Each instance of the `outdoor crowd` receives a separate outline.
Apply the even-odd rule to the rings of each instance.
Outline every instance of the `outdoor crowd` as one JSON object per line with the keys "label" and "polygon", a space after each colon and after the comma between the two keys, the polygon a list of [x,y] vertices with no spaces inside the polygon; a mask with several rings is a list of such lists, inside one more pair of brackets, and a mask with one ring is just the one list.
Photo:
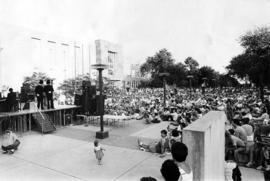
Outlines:
{"label": "outdoor crowd", "polygon": [[[172,159],[165,160],[161,167],[160,171],[165,180],[179,180],[180,177],[183,181],[192,180],[193,175],[190,165],[185,161],[188,154],[188,148],[182,141],[182,129],[200,118],[209,111],[214,110],[225,111],[228,119],[225,126],[225,172],[226,180],[241,180],[241,174],[238,165],[250,167],[266,171],[270,170],[270,159],[269,152],[270,138],[268,139],[270,131],[269,112],[270,110],[269,97],[265,98],[264,103],[258,98],[256,89],[237,89],[233,88],[221,89],[207,89],[204,91],[197,89],[192,90],[186,89],[177,89],[172,87],[167,89],[165,105],[164,106],[163,89],[149,89],[138,89],[126,91],[119,89],[113,89],[107,92],[107,98],[105,104],[105,114],[128,116],[133,119],[140,119],[144,120],[146,124],[156,124],[162,121],[168,121],[168,126],[161,131],[161,136],[159,140],[155,142],[146,144],[142,140],[138,139],[138,145],[141,150],[159,154],[160,157],[165,157],[167,153],[172,155]],[[10,152],[13,153],[20,144],[18,140],[10,130],[7,130],[4,137],[6,140],[2,146],[4,153]],[[155,180],[155,178],[145,177],[140,180]],[[100,149],[94,150],[98,154]],[[95,146],[99,147],[97,142]]]}
{"label": "outdoor crowd", "polygon": [[[268,147],[267,137],[270,132],[269,111],[270,108],[268,96],[263,103],[259,98],[258,93],[255,89],[238,89],[232,88],[222,89],[209,89],[204,92],[197,90],[180,89],[170,88],[166,94],[166,102],[164,108],[163,95],[163,89],[139,89],[128,92],[121,90],[114,90],[109,92],[107,101],[106,102],[107,114],[121,115],[130,116],[137,119],[144,119],[146,124],[158,123],[162,121],[169,121],[169,126],[161,131],[161,138],[158,142],[146,144],[140,139],[138,142],[140,149],[155,153],[159,153],[162,158],[167,152],[171,152],[174,143],[182,141],[181,137],[182,129],[198,119],[211,110],[225,111],[228,119],[226,123],[225,138],[225,172],[226,180],[241,180],[241,174],[238,165],[250,167],[265,171],[270,170],[270,161]],[[185,180],[191,180],[185,176],[192,177],[181,170],[179,177]],[[175,169],[167,169],[172,171]]]}

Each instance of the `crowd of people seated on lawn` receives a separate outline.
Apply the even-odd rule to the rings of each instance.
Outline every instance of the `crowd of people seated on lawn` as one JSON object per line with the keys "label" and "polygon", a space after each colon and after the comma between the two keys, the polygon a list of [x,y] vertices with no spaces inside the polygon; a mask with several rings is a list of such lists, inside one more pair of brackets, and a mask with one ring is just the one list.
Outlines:
{"label": "crowd of people seated on lawn", "polygon": [[105,102],[105,108],[106,106],[105,114],[127,116],[134,118],[140,119],[144,118],[146,121],[146,123],[157,123],[165,120],[170,121],[174,121],[181,120],[181,118],[185,117],[189,123],[199,118],[210,110],[215,110],[219,108],[224,109],[226,103],[218,95],[210,93],[204,95],[199,91],[194,92],[190,95],[189,91],[185,89],[168,89],[166,96],[166,106],[164,109],[163,102],[163,89],[156,88],[152,89],[148,88],[146,89],[142,89],[130,90],[129,92],[118,89],[107,91],[107,98]]}
{"label": "crowd of people seated on lawn", "polygon": [[[269,102],[269,97],[266,97],[264,104],[259,98],[255,89],[245,89],[239,90],[232,88],[225,90],[217,89],[215,90],[207,89],[204,95],[200,90],[190,92],[188,89],[177,89],[171,88],[167,89],[166,100],[166,106],[164,109],[163,96],[163,89],[156,88],[152,89],[149,88],[145,89],[138,89],[127,91],[114,90],[107,94],[108,98],[106,102],[107,114],[131,116],[132,118],[143,119],[147,124],[158,123],[162,121],[171,121],[167,129],[169,136],[172,130],[176,129],[181,134],[181,130],[189,124],[198,119],[211,110],[225,110],[228,118],[225,137],[226,137],[226,160],[233,160],[238,164],[244,164],[249,167],[253,167],[259,169],[265,169],[270,170],[270,159],[267,144],[263,144],[262,135],[268,136],[270,132],[269,112],[270,107]],[[154,145],[145,145],[141,147],[144,149],[155,148]]]}
{"label": "crowd of people seated on lawn", "polygon": [[[166,96],[166,108],[163,104],[163,89],[157,88],[151,89],[149,88],[145,89],[137,89],[128,91],[118,90],[114,90],[107,94],[106,107],[106,113],[108,114],[129,116],[138,119],[144,119],[146,124],[158,123],[162,121],[169,121],[170,123],[166,131],[170,141],[173,130],[177,130],[180,134],[182,129],[194,121],[198,119],[211,110],[222,110],[226,111],[228,122],[226,123],[225,138],[225,154],[227,162],[232,160],[238,164],[244,165],[255,168],[260,169],[270,170],[270,158],[268,148],[270,144],[270,138],[267,140],[270,130],[269,114],[270,110],[269,97],[266,97],[263,103],[258,97],[258,91],[254,89],[246,89],[238,90],[234,88],[220,89],[215,90],[211,89],[206,90],[204,94],[199,90],[190,92],[188,89],[180,89],[168,88]],[[162,150],[170,150],[170,144],[161,141],[162,137],[160,141],[152,144],[145,144],[140,139],[139,144],[142,149],[150,151],[157,150],[157,145],[163,145],[166,149]],[[158,153],[164,154],[165,151]],[[266,144],[268,140],[269,145]]]}

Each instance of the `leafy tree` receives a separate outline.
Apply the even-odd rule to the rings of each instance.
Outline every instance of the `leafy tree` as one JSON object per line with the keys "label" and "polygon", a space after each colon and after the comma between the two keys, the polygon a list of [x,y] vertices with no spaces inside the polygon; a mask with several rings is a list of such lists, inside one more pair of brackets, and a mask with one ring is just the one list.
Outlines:
{"label": "leafy tree", "polygon": [[151,78],[153,83],[159,86],[163,85],[162,84],[162,80],[159,74],[163,72],[168,72],[168,68],[169,69],[174,65],[174,61],[175,61],[172,57],[171,53],[169,52],[165,49],[161,49],[160,51],[156,53],[153,57],[148,57],[145,63],[141,65],[140,70],[143,76],[150,74]]}
{"label": "leafy tree", "polygon": [[176,84],[176,85],[181,87],[186,86],[187,86],[188,82],[186,79],[187,74],[187,70],[185,65],[180,62],[178,63],[168,67],[169,77],[167,79],[167,83],[173,85],[171,84]]}
{"label": "leafy tree", "polygon": [[186,58],[184,63],[185,63],[188,68],[190,72],[194,73],[198,68],[199,67],[199,63],[194,59],[191,57],[187,57],[189,58]]}
{"label": "leafy tree", "polygon": [[250,31],[240,37],[240,44],[244,47],[245,51],[241,54],[233,58],[227,68],[230,74],[235,75],[241,78],[247,78],[258,87],[260,88],[260,93],[262,102],[264,100],[263,89],[265,85],[269,86],[270,82],[270,71],[269,73],[270,67],[270,31],[269,27],[264,27],[262,28],[258,28],[253,31]]}
{"label": "leafy tree", "polygon": [[193,88],[198,87],[199,85],[199,74],[198,70],[199,64],[196,60],[191,57],[187,57],[184,62],[186,67],[187,67],[188,71],[187,72],[188,75],[192,75],[193,76],[192,80],[192,84]]}
{"label": "leafy tree", "polygon": [[219,86],[220,84],[221,89],[223,87],[235,87],[239,86],[239,83],[237,79],[231,76],[229,75],[231,74],[221,74],[219,77],[218,81],[217,79]]}
{"label": "leafy tree", "polygon": [[[22,85],[21,90],[20,98],[21,102],[27,102],[30,98],[30,100],[34,100],[35,88],[39,83],[40,79],[41,80],[45,81],[49,79],[50,80],[54,80],[48,76],[44,73],[40,72],[32,72],[34,73],[30,76],[28,76],[24,77],[24,80]],[[31,95],[33,96],[30,96]]]}
{"label": "leafy tree", "polygon": [[166,79],[167,84],[171,85],[175,85],[179,87],[185,87],[189,86],[189,82],[187,76],[189,75],[193,75],[192,84],[194,88],[201,85],[205,76],[208,80],[208,84],[215,87],[218,82],[219,78],[219,73],[215,71],[215,70],[208,66],[204,66],[199,69],[199,64],[196,60],[191,57],[185,58],[184,64],[180,62],[175,64],[175,60],[172,57],[171,53],[166,50],[167,49],[163,49],[158,52],[152,57],[148,57],[145,63],[141,65],[140,70],[142,75],[145,76],[147,75],[151,78],[142,82],[140,87],[162,87],[162,79],[159,74],[163,72],[169,73],[169,75]]}
{"label": "leafy tree", "polygon": [[79,75],[75,78],[73,78],[67,79],[62,82],[58,88],[60,90],[61,90],[64,95],[69,98],[74,96],[74,93],[81,94],[82,92],[82,82],[85,81],[89,81],[94,82],[90,80],[90,78],[89,74],[85,74],[87,75]]}
{"label": "leafy tree", "polygon": [[215,71],[215,70],[208,66],[205,66],[201,67],[198,71],[198,82],[200,86],[205,81],[207,85],[212,86],[214,86],[214,81],[218,79],[218,72]]}
{"label": "leafy tree", "polygon": [[39,83],[40,80],[43,80],[44,82],[49,79],[50,80],[54,80],[54,79],[49,77],[49,76],[44,73],[40,72],[32,72],[34,73],[30,76],[27,76],[25,77],[23,82],[23,86],[25,86],[29,87],[30,91],[33,92],[34,92],[35,88]]}

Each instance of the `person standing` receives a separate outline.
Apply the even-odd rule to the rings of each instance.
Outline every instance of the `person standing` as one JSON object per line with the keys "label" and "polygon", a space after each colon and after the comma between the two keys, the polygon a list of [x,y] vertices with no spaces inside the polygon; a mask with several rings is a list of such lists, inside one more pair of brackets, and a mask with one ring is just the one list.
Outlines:
{"label": "person standing", "polygon": [[16,93],[14,93],[12,87],[11,89],[10,87],[9,92],[7,96],[7,99],[6,100],[8,108],[8,112],[12,112],[15,111],[15,106],[17,101],[16,100]]}
{"label": "person standing", "polygon": [[42,110],[44,109],[43,102],[43,98],[44,98],[43,94],[44,90],[43,84],[43,80],[40,80],[39,83],[40,84],[35,87],[35,91],[37,99],[37,103],[38,101],[37,106],[39,110],[40,106]]}
{"label": "person standing", "polygon": [[49,80],[47,80],[46,83],[47,84],[44,88],[44,92],[45,92],[47,100],[47,108],[49,109],[51,109],[49,108],[54,109],[53,96],[53,94],[54,90],[52,84],[51,86],[51,81]]}
{"label": "person standing", "polygon": [[98,140],[95,140],[94,143],[94,151],[96,158],[98,161],[98,165],[101,165],[101,162],[104,155],[103,151],[104,151],[106,150],[102,148],[99,144]]}

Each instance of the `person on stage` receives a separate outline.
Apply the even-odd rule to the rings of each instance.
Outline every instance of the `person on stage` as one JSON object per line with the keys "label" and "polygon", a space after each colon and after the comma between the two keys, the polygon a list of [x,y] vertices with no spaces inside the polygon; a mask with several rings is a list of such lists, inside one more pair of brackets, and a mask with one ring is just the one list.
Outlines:
{"label": "person on stage", "polygon": [[12,87],[11,89],[10,87],[9,92],[7,96],[6,103],[7,101],[8,112],[11,112],[15,111],[15,106],[17,101],[16,100],[16,93],[14,93]]}
{"label": "person on stage", "polygon": [[44,91],[46,95],[47,101],[47,109],[54,109],[53,96],[53,94],[54,90],[52,84],[51,86],[51,82],[52,81],[48,80],[46,82],[47,85],[44,87]]}
{"label": "person on stage", "polygon": [[40,80],[39,83],[40,84],[35,87],[35,91],[37,99],[38,105],[37,103],[38,110],[41,106],[42,111],[44,109],[43,100],[44,96],[43,95],[44,89],[43,84],[43,80]]}

